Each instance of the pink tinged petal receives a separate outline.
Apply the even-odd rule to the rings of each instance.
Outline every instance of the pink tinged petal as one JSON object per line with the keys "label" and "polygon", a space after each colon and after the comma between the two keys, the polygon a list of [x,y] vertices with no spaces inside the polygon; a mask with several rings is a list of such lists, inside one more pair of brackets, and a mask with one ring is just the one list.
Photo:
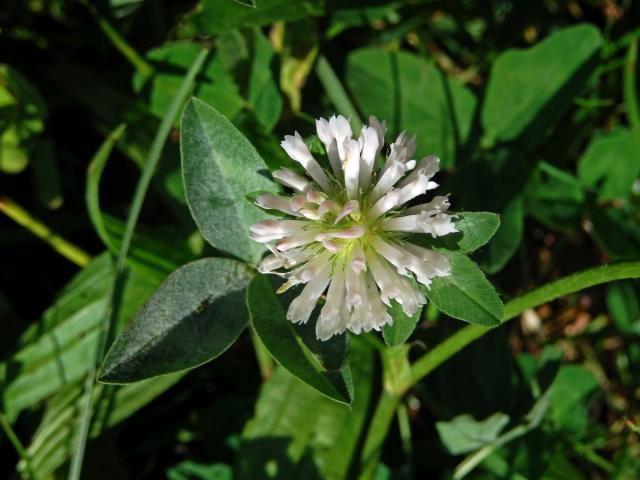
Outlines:
{"label": "pink tinged petal", "polygon": [[326,200],[320,204],[319,211],[320,215],[323,216],[328,213],[331,212],[335,214],[338,214],[341,210],[339,205],[335,202],[331,200]]}
{"label": "pink tinged petal", "polygon": [[304,245],[314,242],[317,234],[317,230],[311,230],[309,231],[301,231],[290,236],[282,239],[277,242],[276,247],[281,252]]}
{"label": "pink tinged petal", "polygon": [[340,212],[336,217],[334,224],[338,224],[342,219],[349,215],[354,214],[358,214],[360,211],[360,206],[358,200],[349,200],[344,206]]}
{"label": "pink tinged petal", "polygon": [[376,158],[379,151],[379,139],[375,128],[371,127],[364,127],[360,136],[360,142],[362,150],[360,169],[360,174],[359,183],[361,188],[364,189],[370,185],[372,176],[375,165]]}
{"label": "pink tinged petal", "polygon": [[304,228],[313,225],[309,222],[301,220],[265,220],[250,226],[250,231],[258,235],[268,236],[269,235],[285,235],[294,233]]}
{"label": "pink tinged petal", "polygon": [[339,244],[335,241],[331,239],[326,238],[321,241],[321,242],[325,248],[329,251],[333,253],[337,253],[341,248],[341,245]]}
{"label": "pink tinged petal", "polygon": [[435,273],[435,276],[442,277],[450,275],[451,271],[450,259],[445,255],[438,252],[432,251],[411,243],[407,242],[404,246],[405,249],[414,255],[414,257],[427,264],[432,268]]}
{"label": "pink tinged petal", "polygon": [[322,193],[312,190],[311,190],[306,193],[306,197],[307,201],[311,203],[315,203],[316,205],[320,205],[321,203],[327,199],[326,195]]}
{"label": "pink tinged petal", "polygon": [[341,164],[337,146],[336,140],[332,132],[328,121],[322,118],[316,119],[316,128],[318,136],[323,143],[333,171],[334,175],[338,176],[341,170]]}
{"label": "pink tinged petal", "polygon": [[345,275],[342,261],[338,262],[335,267],[326,297],[326,302],[322,309],[316,325],[316,337],[321,340],[326,340],[335,335],[344,332],[346,326],[343,321],[342,308],[345,301]]}
{"label": "pink tinged petal", "polygon": [[355,307],[359,307],[363,306],[363,300],[366,294],[365,293],[366,286],[364,282],[364,273],[355,271],[353,268],[348,267],[345,272],[346,296],[346,305],[350,312]]}
{"label": "pink tinged petal", "polygon": [[400,293],[398,288],[396,279],[391,276],[388,270],[384,266],[384,262],[387,260],[382,260],[376,253],[369,250],[367,253],[367,264],[377,285],[380,290],[380,297],[383,303],[390,305],[390,300],[399,297]]}
{"label": "pink tinged petal", "polygon": [[430,234],[434,237],[446,235],[457,231],[451,215],[440,213],[431,213],[427,211],[423,211],[416,215],[403,216],[385,219],[380,224],[381,228],[387,231],[393,231],[416,232]]}
{"label": "pink tinged petal", "polygon": [[296,278],[300,280],[301,283],[306,283],[313,279],[326,265],[330,260],[333,255],[330,251],[325,251],[308,262],[303,266],[300,269],[295,275]]}
{"label": "pink tinged petal", "polygon": [[288,309],[287,314],[288,320],[294,323],[306,323],[316,305],[318,300],[328,285],[330,280],[330,269],[331,265],[328,261],[325,266],[304,288],[299,296],[292,301]]}
{"label": "pink tinged petal", "polygon": [[363,330],[367,332],[373,330],[379,331],[384,325],[392,324],[392,318],[387,311],[380,298],[379,292],[371,275],[366,275],[367,295],[369,310],[367,317],[366,316],[362,326]]}
{"label": "pink tinged petal", "polygon": [[249,233],[249,238],[254,241],[260,243],[267,243],[276,240],[282,239],[285,235],[285,234],[263,235],[256,234],[252,232]]}
{"label": "pink tinged petal", "polygon": [[424,176],[418,176],[417,179],[399,189],[393,190],[382,197],[372,208],[369,212],[368,217],[371,221],[383,214],[397,206],[401,205],[422,194],[425,193],[429,180]]}
{"label": "pink tinged petal", "polygon": [[313,157],[307,146],[300,135],[296,131],[295,136],[285,135],[285,140],[281,142],[283,148],[291,158],[301,164],[313,179],[323,190],[328,191],[330,188],[329,180],[325,172]]}
{"label": "pink tinged petal", "polygon": [[307,178],[297,174],[289,169],[280,169],[272,172],[272,176],[280,183],[285,186],[292,188],[297,191],[303,193],[311,188],[312,184]]}
{"label": "pink tinged petal", "polygon": [[426,203],[407,208],[404,213],[408,214],[419,213],[423,211],[432,212],[430,211],[439,212],[446,212],[450,206],[448,196],[435,196],[431,201]]}
{"label": "pink tinged petal", "polygon": [[364,228],[356,225],[348,228],[331,232],[327,232],[317,233],[315,237],[316,241],[321,241],[325,239],[333,238],[348,239],[355,239],[361,237],[365,232]]}
{"label": "pink tinged petal", "polygon": [[347,139],[344,143],[345,157],[344,155],[343,166],[345,186],[348,199],[353,199],[357,198],[359,191],[359,182],[360,160],[361,149],[358,141],[351,139]]}
{"label": "pink tinged petal", "polygon": [[396,268],[399,274],[404,275],[407,273],[406,268],[408,265],[408,260],[406,254],[402,252],[399,248],[376,237],[372,237],[370,240],[370,245],[375,249],[377,253],[381,255]]}
{"label": "pink tinged petal", "polygon": [[[439,170],[439,165],[440,159],[436,156],[432,155],[422,159],[416,168],[406,177],[400,182],[400,186],[406,185],[416,180],[418,177],[423,176],[430,180]],[[432,189],[438,186],[435,182],[430,182],[431,189]]]}
{"label": "pink tinged petal", "polygon": [[297,212],[304,208],[308,206],[310,206],[307,201],[306,195],[295,195],[290,198],[289,203],[291,209],[295,212]]}
{"label": "pink tinged petal", "polygon": [[266,209],[276,210],[290,215],[299,216],[290,206],[290,199],[269,193],[265,193],[258,196],[255,203],[261,208]]}
{"label": "pink tinged petal", "polygon": [[366,270],[367,265],[364,250],[359,242],[352,247],[352,251],[350,264],[350,268],[359,273]]}
{"label": "pink tinged petal", "polygon": [[304,208],[299,210],[300,214],[301,214],[306,218],[310,220],[319,220],[324,216],[320,213],[318,209],[314,209]]}
{"label": "pink tinged petal", "polygon": [[270,273],[284,266],[284,262],[283,258],[272,254],[265,257],[258,266],[258,271],[263,274]]}

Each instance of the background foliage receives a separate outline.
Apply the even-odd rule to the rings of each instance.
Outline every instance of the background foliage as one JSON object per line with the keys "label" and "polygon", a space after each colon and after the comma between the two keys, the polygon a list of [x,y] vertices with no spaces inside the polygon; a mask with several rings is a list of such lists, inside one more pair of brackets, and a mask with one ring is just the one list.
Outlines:
{"label": "background foliage", "polygon": [[[451,1],[214,0],[163,2],[156,0],[7,0],[0,11],[0,211],[0,405],[0,478],[62,478],[77,471],[82,435],[89,436],[83,478],[225,479],[236,478],[317,478],[636,479],[640,470],[637,416],[640,397],[640,306],[637,262],[599,269],[552,283],[568,274],[606,263],[640,259],[640,110],[637,74],[640,4],[629,1]],[[506,302],[502,320],[516,320],[493,330],[462,324],[451,316],[494,326],[500,313],[481,319],[459,300],[462,284],[435,284],[421,318],[403,320],[402,329],[318,345],[306,329],[294,330],[285,320],[271,284],[238,260],[255,264],[261,253],[242,233],[257,215],[245,197],[273,187],[264,175],[250,174],[264,162],[271,169],[288,162],[278,143],[283,134],[313,131],[313,118],[338,112],[350,116],[355,125],[372,113],[386,119],[391,133],[416,133],[420,155],[438,153],[445,171],[436,178],[451,195],[453,210],[499,212],[500,227],[489,217],[461,216],[478,238],[466,235],[457,247],[471,254]],[[140,311],[139,320],[183,339],[138,352],[135,340],[146,334],[131,328],[114,349],[119,355],[170,362],[158,371],[142,371],[139,364],[111,362],[100,372],[104,381],[131,381],[169,371],[173,373],[122,386],[90,383],[111,339]],[[185,164],[186,195],[180,167],[180,134],[183,148],[200,148],[210,134],[208,170]],[[213,220],[200,216],[215,199],[215,222],[226,221],[226,230],[206,228]],[[483,277],[470,261],[458,260],[462,278]],[[215,117],[205,132],[195,133],[203,114]],[[189,94],[220,112],[194,101],[186,107],[180,132],[180,115]],[[214,361],[187,373],[184,369],[216,357]],[[206,352],[192,346],[211,337]],[[162,282],[160,294],[140,309]],[[528,296],[522,292],[548,284]]]}

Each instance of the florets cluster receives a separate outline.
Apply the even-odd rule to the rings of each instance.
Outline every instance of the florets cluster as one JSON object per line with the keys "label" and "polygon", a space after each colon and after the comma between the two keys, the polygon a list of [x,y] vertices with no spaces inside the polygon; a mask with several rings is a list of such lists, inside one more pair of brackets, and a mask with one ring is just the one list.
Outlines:
{"label": "florets cluster", "polygon": [[296,323],[307,322],[325,290],[326,298],[316,324],[316,336],[323,341],[348,329],[354,333],[379,329],[392,321],[386,307],[396,300],[408,316],[412,315],[427,302],[417,283],[429,287],[433,278],[450,275],[450,265],[447,256],[411,243],[405,239],[414,232],[438,237],[456,231],[447,196],[436,196],[429,202],[407,207],[406,203],[439,186],[431,180],[439,168],[439,159],[432,155],[417,162],[412,158],[416,148],[415,139],[403,132],[388,147],[386,155],[382,155],[387,124],[370,117],[368,126],[363,126],[359,138],[355,139],[348,120],[342,116],[316,120],[317,134],[325,148],[326,158],[318,162],[300,135],[285,136],[282,146],[289,156],[304,168],[304,175],[285,169],[274,171],[273,176],[278,182],[292,190],[294,195],[288,197],[264,193],[256,199],[259,207],[284,213],[289,218],[259,222],[251,227],[252,240],[266,244],[272,253],[260,263],[259,272],[278,274],[286,280],[280,292],[299,284],[305,284],[299,296],[290,304],[287,314],[289,320]]}

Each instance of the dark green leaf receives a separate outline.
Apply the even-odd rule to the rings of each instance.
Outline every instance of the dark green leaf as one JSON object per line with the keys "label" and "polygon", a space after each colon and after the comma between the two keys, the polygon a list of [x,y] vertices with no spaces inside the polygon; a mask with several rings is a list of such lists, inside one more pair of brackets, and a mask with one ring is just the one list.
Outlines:
{"label": "dark green leaf", "polygon": [[395,301],[392,301],[392,306],[387,308],[387,312],[392,316],[394,322],[390,325],[385,325],[383,328],[383,338],[388,346],[396,346],[406,342],[413,332],[422,315],[422,308],[419,309],[414,315],[410,317],[404,313],[400,304]]}
{"label": "dark green leaf", "polygon": [[347,59],[346,81],[361,111],[369,115],[376,115],[381,121],[386,118],[391,136],[403,130],[417,135],[417,157],[437,153],[445,167],[453,165],[458,149],[465,143],[469,136],[476,103],[475,96],[457,81],[449,79],[432,64],[417,56],[403,51],[393,52],[375,48],[366,48],[352,52]]}
{"label": "dark green leaf", "polygon": [[584,193],[576,178],[569,173],[559,169],[545,162],[540,162],[533,174],[525,190],[525,209],[541,222],[555,229],[565,232],[569,232],[580,226],[582,205],[584,200]]}
{"label": "dark green leaf", "polygon": [[[350,389],[349,369],[344,347],[345,336],[336,337],[327,342],[321,342],[314,339],[312,325],[303,326],[303,339],[299,337],[293,324],[286,319],[284,308],[277,297],[269,280],[263,276],[256,276],[249,285],[247,298],[252,324],[261,340],[269,351],[278,362],[298,378],[327,396],[339,402],[350,404],[352,400]],[[321,348],[317,357],[308,346],[317,351]]]}
{"label": "dark green leaf", "polygon": [[525,50],[510,50],[500,55],[492,66],[482,111],[482,123],[487,136],[491,140],[509,141],[524,135],[526,144],[535,144],[571,105],[573,98],[583,90],[594,68],[602,41],[599,30],[591,25],[579,25],[555,32],[537,45]]}
{"label": "dark green leaf", "polygon": [[234,343],[246,325],[248,315],[244,299],[244,290],[251,277],[251,272],[242,263],[229,259],[209,258],[196,261],[183,266],[168,277],[111,346],[102,366],[99,378],[104,383],[129,383],[169,373],[196,367],[218,356]]}
{"label": "dark green leaf", "polygon": [[640,173],[640,134],[625,129],[621,129],[614,132],[596,137],[589,145],[578,166],[578,178],[584,186],[596,192],[600,200],[624,199],[630,195],[633,183]]}
{"label": "dark green leaf", "polygon": [[471,416],[467,414],[458,416],[448,422],[436,422],[436,428],[441,439],[448,451],[454,455],[470,452],[495,441],[500,433],[509,422],[509,416],[501,412],[497,412],[489,417],[482,421],[477,421]]}
{"label": "dark green leaf", "polygon": [[612,283],[608,285],[606,295],[606,303],[610,314],[615,324],[620,331],[625,333],[640,334],[640,302],[637,288],[634,281],[621,281]]}
{"label": "dark green leaf", "polygon": [[502,269],[513,255],[518,248],[522,239],[524,227],[524,211],[522,197],[518,196],[508,203],[505,208],[501,213],[500,220],[500,226],[493,237],[486,246],[479,251],[475,257],[484,271],[490,274],[496,273]]}
{"label": "dark green leaf", "polygon": [[474,262],[464,255],[454,254],[450,256],[451,266],[451,274],[446,277],[435,277],[431,286],[423,289],[428,299],[432,302],[444,313],[452,317],[469,322],[485,326],[494,326],[501,323],[503,304],[494,288]]}
{"label": "dark green leaf", "polygon": [[183,175],[187,199],[192,215],[205,238],[218,249],[254,263],[259,260],[264,248],[249,238],[249,226],[267,217],[265,213],[246,199],[248,193],[258,191],[276,191],[274,184],[269,178],[265,163],[250,143],[226,118],[213,108],[194,98],[186,106],[181,125],[181,151]]}

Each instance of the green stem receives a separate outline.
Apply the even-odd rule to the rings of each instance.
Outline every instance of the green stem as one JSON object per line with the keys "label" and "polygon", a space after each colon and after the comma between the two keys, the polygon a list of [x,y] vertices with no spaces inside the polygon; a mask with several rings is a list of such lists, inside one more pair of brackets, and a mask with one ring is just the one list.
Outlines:
{"label": "green stem", "polygon": [[129,44],[121,34],[111,25],[107,19],[103,17],[93,4],[87,0],[81,0],[84,5],[95,19],[99,27],[111,42],[116,49],[133,65],[140,74],[146,78],[150,77],[154,72],[154,68],[132,47]]}
{"label": "green stem", "polygon": [[[623,262],[617,264],[600,266],[568,276],[526,293],[505,304],[503,318],[503,323],[519,315],[528,309],[555,299],[562,296],[579,291],[589,287],[621,279],[634,278],[640,277],[640,262]],[[410,386],[414,386],[433,370],[449,358],[469,344],[488,333],[491,329],[474,325],[470,325],[460,330],[434,348],[413,364],[410,379]]]}
{"label": "green stem", "polygon": [[91,256],[83,250],[69,242],[54,232],[46,225],[34,217],[27,211],[15,202],[7,197],[0,195],[0,210],[13,220],[47,243],[57,252],[72,262],[80,267],[86,266],[91,260]]}
{"label": "green stem", "polygon": [[317,58],[316,69],[316,73],[328,97],[338,112],[346,117],[350,117],[352,126],[354,127],[354,131],[359,130],[362,125],[362,120],[358,112],[352,103],[343,86],[325,56],[321,55]]}
{"label": "green stem", "polygon": [[361,457],[361,467],[359,480],[369,480],[374,478],[375,473],[386,437],[399,404],[400,404],[401,397],[384,389],[378,403],[368,430]]}
{"label": "green stem", "polygon": [[[597,285],[617,280],[640,277],[640,262],[622,262],[617,264],[600,266],[568,276],[526,293],[505,304],[503,318],[503,323],[517,316],[526,310],[568,294],[573,293]],[[369,427],[363,448],[361,480],[367,480],[373,478],[387,433],[391,425],[394,413],[400,402],[403,392],[394,393],[384,390],[380,398]],[[411,366],[408,380],[401,384],[407,389],[413,387],[432,371],[463,348],[490,331],[491,329],[474,325],[470,325],[460,330],[427,353]]]}
{"label": "green stem", "polygon": [[94,364],[90,370],[88,375],[84,393],[84,401],[77,446],[74,452],[68,477],[71,480],[79,480],[81,473],[85,447],[87,441],[91,417],[91,404],[96,378],[96,365],[102,361],[113,330],[121,284],[124,278],[126,261],[136,225],[139,217],[146,194],[162,152],[164,145],[173,125],[178,112],[192,89],[196,76],[204,64],[209,52],[209,48],[203,48],[194,61],[182,82],[179,89],[163,117],[155,136],[144,166],[142,174],[138,182],[115,264],[115,273],[111,295],[111,302],[107,313],[104,339],[99,345]]}
{"label": "green stem", "polygon": [[407,466],[412,467],[413,452],[412,447],[412,435],[410,422],[406,407],[404,404],[400,403],[397,408],[396,414],[404,453],[406,458]]}
{"label": "green stem", "polygon": [[640,107],[638,97],[636,75],[638,48],[638,41],[636,38],[629,46],[625,61],[625,65],[623,85],[623,89],[629,122],[633,130],[640,131]]}
{"label": "green stem", "polygon": [[24,463],[26,471],[33,480],[38,480],[38,477],[33,468],[32,469],[31,459],[27,451],[18,437],[4,413],[0,411],[0,426],[18,454],[20,458]]}

